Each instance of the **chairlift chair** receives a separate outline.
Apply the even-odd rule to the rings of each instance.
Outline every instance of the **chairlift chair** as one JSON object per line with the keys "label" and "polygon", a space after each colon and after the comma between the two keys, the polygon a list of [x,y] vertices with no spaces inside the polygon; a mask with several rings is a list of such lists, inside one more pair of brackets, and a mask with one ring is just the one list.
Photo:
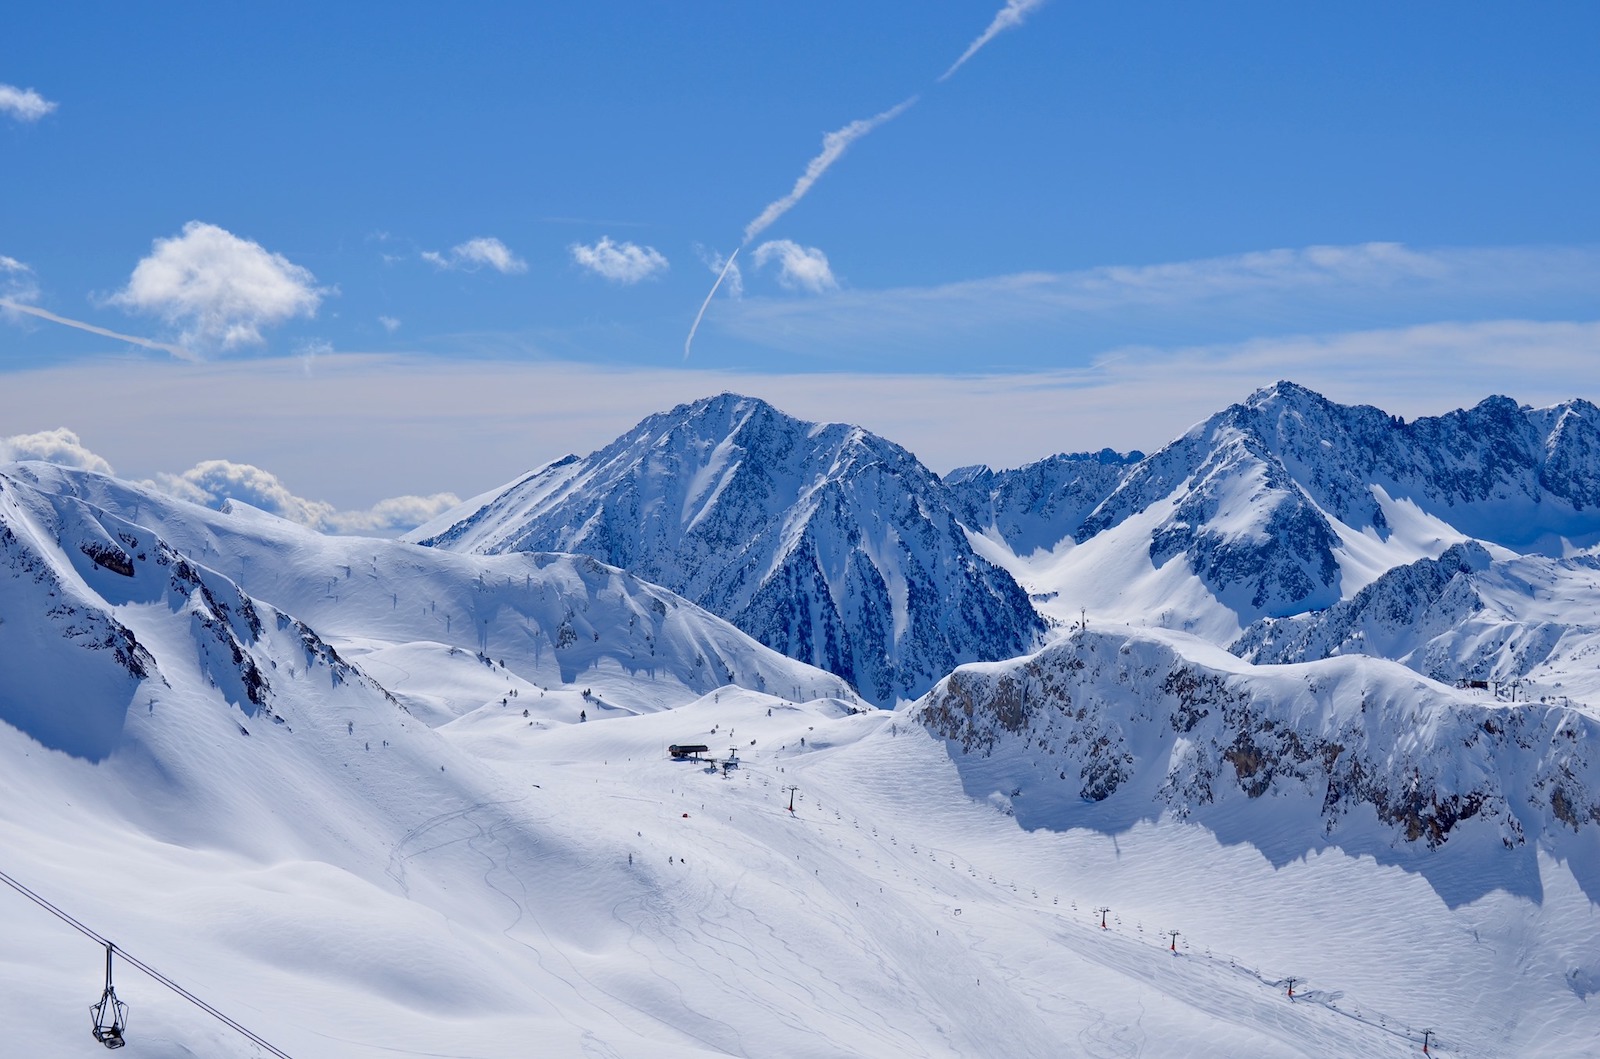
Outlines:
{"label": "chairlift chair", "polygon": [[114,946],[109,941],[106,945],[106,970],[104,991],[99,1002],[90,1008],[93,1019],[92,1033],[96,1040],[109,1049],[122,1048],[126,1043],[123,1036],[126,1025],[126,1005],[116,997],[112,980],[112,954]]}

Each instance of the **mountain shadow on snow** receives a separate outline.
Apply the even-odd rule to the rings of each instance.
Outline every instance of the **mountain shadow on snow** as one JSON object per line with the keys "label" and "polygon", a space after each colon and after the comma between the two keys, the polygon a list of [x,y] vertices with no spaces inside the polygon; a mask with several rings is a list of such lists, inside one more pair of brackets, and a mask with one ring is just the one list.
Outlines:
{"label": "mountain shadow on snow", "polygon": [[1330,846],[1420,873],[1453,908],[1497,889],[1539,900],[1538,850],[1568,861],[1591,900],[1600,901],[1600,754],[1600,722],[1576,709],[1550,705],[1508,709],[1426,682],[1392,662],[1344,657],[1308,665],[1256,667],[1166,633],[1079,632],[1030,658],[960,667],[913,707],[911,717],[945,742],[970,796],[990,802],[1028,829],[1092,828],[1112,835],[1163,815],[1193,820],[1228,842],[1248,842],[1277,866]]}

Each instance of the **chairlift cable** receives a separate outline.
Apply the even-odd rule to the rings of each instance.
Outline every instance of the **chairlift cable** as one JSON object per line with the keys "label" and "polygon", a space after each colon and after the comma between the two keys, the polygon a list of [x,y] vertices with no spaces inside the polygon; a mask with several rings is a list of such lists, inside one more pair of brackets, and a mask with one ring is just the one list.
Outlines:
{"label": "chairlift cable", "polygon": [[140,960],[4,872],[0,870],[0,880],[17,892],[100,945],[113,948],[123,961],[212,1016],[277,1059],[293,1059],[290,1055],[275,1046],[210,1004],[195,995],[164,974]]}

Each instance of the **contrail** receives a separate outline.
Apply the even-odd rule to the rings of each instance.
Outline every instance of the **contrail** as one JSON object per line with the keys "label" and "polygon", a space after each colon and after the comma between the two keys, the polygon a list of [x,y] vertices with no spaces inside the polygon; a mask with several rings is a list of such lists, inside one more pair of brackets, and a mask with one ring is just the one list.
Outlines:
{"label": "contrail", "polygon": [[850,144],[902,113],[920,98],[914,95],[897,105],[871,118],[858,120],[838,130],[824,135],[822,152],[813,158],[788,194],[770,204],[745,229],[742,246],[748,245],[752,240],[796,204],[829,167],[843,154]]}
{"label": "contrail", "polygon": [[1020,25],[1028,14],[1043,4],[1045,0],[1006,0],[1006,5],[996,14],[988,27],[938,80],[943,82],[998,34],[1006,30]]}
{"label": "contrail", "polygon": [[[876,128],[901,114],[918,101],[919,97],[915,95],[870,118],[857,120],[840,129],[824,134],[822,152],[812,159],[789,193],[771,203],[747,225],[739,249],[743,248],[802,199],[816,182],[846,150],[851,144]],[[685,360],[689,357],[693,339],[712,298],[721,284],[738,252],[737,248],[725,264],[697,314],[685,341]]]}
{"label": "contrail", "polygon": [[[822,152],[811,160],[788,194],[772,202],[746,226],[739,249],[745,247],[803,198],[814,184],[842,155],[851,144],[883,124],[899,115],[918,101],[919,96],[914,95],[897,105],[870,118],[858,120],[824,135]],[[944,82],[998,34],[1021,25],[1028,15],[1043,4],[1045,0],[1006,0],[1005,5],[993,18],[988,26],[937,81]],[[737,255],[737,248],[726,262],[696,315],[685,341],[684,360],[688,360],[694,337],[710,303]]]}
{"label": "contrail", "polygon": [[688,360],[690,353],[693,339],[704,315],[712,299],[732,266],[740,248],[736,248],[727,260],[699,310],[687,335],[684,348],[684,359]]}
{"label": "contrail", "polygon": [[63,317],[38,307],[0,298],[0,308],[20,312],[95,334],[123,341],[147,348],[166,352],[180,359],[193,362],[201,362],[201,358],[188,350],[178,346],[117,332],[88,323]]}

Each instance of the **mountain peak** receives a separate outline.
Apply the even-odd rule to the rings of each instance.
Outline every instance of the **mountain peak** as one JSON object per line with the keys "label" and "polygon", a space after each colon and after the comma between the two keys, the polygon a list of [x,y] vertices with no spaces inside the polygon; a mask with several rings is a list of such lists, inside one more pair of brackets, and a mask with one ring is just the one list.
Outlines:
{"label": "mountain peak", "polygon": [[950,490],[908,451],[855,425],[801,421],[756,398],[724,392],[659,413],[581,461],[516,481],[449,528],[413,536],[424,544],[469,552],[556,551],[591,555],[686,596],[730,621],[766,645],[843,677],[880,705],[915,696],[960,661],[1001,658],[1033,647],[1044,624],[1011,576],[974,554],[954,514]]}
{"label": "mountain peak", "polygon": [[1320,393],[1290,380],[1279,380],[1273,384],[1259,388],[1247,397],[1243,403],[1246,407],[1259,407],[1275,402],[1330,404],[1330,400]]}

